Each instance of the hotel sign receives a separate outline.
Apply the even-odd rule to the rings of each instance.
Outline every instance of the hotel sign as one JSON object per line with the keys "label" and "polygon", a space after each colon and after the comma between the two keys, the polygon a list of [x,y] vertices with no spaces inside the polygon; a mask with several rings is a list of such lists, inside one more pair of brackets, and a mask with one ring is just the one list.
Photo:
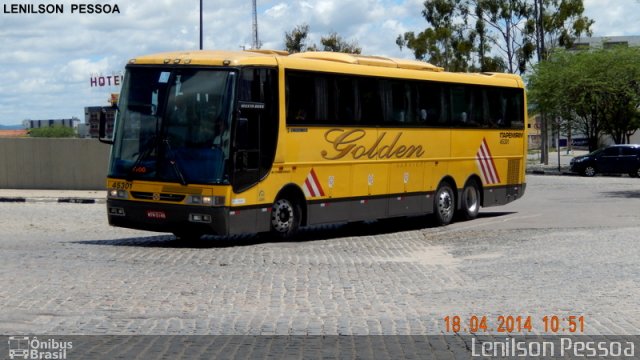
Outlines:
{"label": "hotel sign", "polygon": [[121,86],[124,78],[123,74],[115,74],[111,75],[90,75],[90,87],[108,87],[117,86],[115,87]]}

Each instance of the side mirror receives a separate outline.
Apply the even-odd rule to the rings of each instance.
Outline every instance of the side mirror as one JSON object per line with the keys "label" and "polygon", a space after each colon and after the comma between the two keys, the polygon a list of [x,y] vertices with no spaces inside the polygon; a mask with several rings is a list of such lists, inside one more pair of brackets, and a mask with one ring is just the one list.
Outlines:
{"label": "side mirror", "polygon": [[102,110],[100,113],[99,120],[99,135],[98,140],[103,143],[112,145],[114,143],[112,139],[106,137],[106,111]]}

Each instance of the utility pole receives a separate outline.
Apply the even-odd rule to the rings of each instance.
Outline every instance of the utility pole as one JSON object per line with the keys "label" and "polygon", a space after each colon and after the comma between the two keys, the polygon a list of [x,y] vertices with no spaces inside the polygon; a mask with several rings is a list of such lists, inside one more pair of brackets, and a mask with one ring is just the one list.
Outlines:
{"label": "utility pole", "polygon": [[[545,61],[546,59],[545,41],[544,20],[544,0],[535,0],[536,15],[537,39],[538,62]],[[543,111],[540,111],[541,129],[541,152],[540,163],[547,165],[548,163],[548,129],[546,116]]]}
{"label": "utility pole", "polygon": [[253,41],[252,48],[255,49],[259,49],[260,45],[258,35],[257,11],[257,0],[253,0],[252,2],[253,10],[253,22],[252,26],[253,34]]}
{"label": "utility pole", "polygon": [[199,25],[200,34],[199,45],[199,49],[202,50],[203,48],[203,0],[200,0],[200,14],[199,21],[200,27]]}

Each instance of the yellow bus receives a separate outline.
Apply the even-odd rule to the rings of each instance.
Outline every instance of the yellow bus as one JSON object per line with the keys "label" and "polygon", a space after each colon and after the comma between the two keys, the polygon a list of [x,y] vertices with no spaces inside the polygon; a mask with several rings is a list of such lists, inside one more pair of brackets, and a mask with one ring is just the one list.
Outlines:
{"label": "yellow bus", "polygon": [[448,225],[457,213],[468,220],[476,217],[480,208],[505,204],[522,197],[525,189],[526,103],[523,81],[517,75],[490,73],[473,74],[451,73],[421,61],[325,52],[309,52],[289,55],[279,51],[230,51],[171,52],[133,58],[127,66],[119,103],[107,182],[109,223],[115,226],[171,233],[182,239],[200,238],[204,234],[233,234],[271,231],[281,237],[292,237],[302,226],[432,214],[440,225]]}

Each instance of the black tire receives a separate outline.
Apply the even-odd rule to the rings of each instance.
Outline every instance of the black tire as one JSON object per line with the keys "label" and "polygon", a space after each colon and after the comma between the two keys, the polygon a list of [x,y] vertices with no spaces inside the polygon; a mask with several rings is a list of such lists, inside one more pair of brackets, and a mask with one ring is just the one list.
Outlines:
{"label": "black tire", "polygon": [[450,185],[446,182],[443,182],[438,188],[435,195],[434,200],[434,213],[437,224],[442,226],[450,224],[452,220],[455,213],[455,196],[454,191]]}
{"label": "black tire", "polygon": [[173,233],[175,235],[178,240],[185,241],[199,241],[204,234],[200,232],[191,231],[185,230],[187,231],[177,231]]}
{"label": "black tire", "polygon": [[475,180],[469,180],[465,186],[462,193],[461,202],[461,208],[460,210],[462,218],[466,220],[470,220],[475,219],[478,215],[480,209],[481,203],[481,196],[479,188]]}
{"label": "black tire", "polygon": [[586,165],[582,172],[583,176],[590,177],[592,177],[596,175],[596,170],[594,166],[592,165]]}
{"label": "black tire", "polygon": [[271,215],[271,232],[281,239],[289,239],[295,236],[300,228],[302,218],[302,214],[300,206],[296,201],[290,200],[287,198],[279,198],[273,205]]}
{"label": "black tire", "polygon": [[630,172],[629,175],[631,177],[636,178],[640,177],[640,167],[638,168],[634,171]]}

